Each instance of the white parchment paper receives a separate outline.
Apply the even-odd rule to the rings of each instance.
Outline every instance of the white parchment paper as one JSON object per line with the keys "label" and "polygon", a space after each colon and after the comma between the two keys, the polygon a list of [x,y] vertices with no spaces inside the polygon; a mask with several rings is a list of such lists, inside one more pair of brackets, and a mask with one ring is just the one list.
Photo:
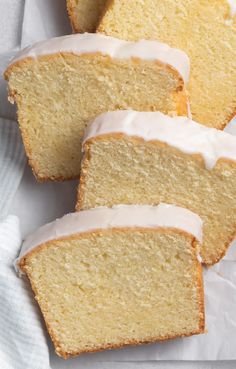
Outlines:
{"label": "white parchment paper", "polygon": [[[162,360],[236,360],[236,244],[229,251],[224,260],[212,268],[204,270],[205,295],[206,307],[206,327],[208,332],[202,335],[156,344],[98,353],[89,356],[90,362],[105,361],[139,361]],[[22,230],[24,235],[37,227],[62,215],[67,212],[74,210],[77,181],[54,183],[38,184],[33,177],[31,170],[27,168],[21,184],[11,208],[10,213],[20,216]],[[65,34],[71,33],[70,26],[66,15],[65,0],[26,0],[22,30],[22,36],[19,48],[40,40]],[[52,353],[51,360],[53,368],[76,368],[78,363],[86,362],[86,355],[80,358],[71,359],[65,362]],[[6,62],[6,58],[17,48],[15,44],[13,50],[4,49],[5,57],[1,60],[0,69]],[[231,133],[236,133],[236,125],[232,123],[228,129]],[[4,112],[8,112],[7,100],[5,106]],[[9,109],[12,115],[13,109]]]}

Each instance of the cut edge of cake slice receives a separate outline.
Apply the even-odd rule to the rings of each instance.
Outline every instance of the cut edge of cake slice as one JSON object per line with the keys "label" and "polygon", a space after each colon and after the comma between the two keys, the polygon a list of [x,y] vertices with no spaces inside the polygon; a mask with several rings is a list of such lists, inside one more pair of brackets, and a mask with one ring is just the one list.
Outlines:
{"label": "cut edge of cake slice", "polygon": [[86,33],[64,36],[40,42],[21,51],[11,62],[4,75],[9,84],[9,99],[12,103],[16,102],[18,106],[18,119],[29,162],[38,181],[55,180],[62,180],[78,178],[80,169],[80,147],[84,129],[90,120],[104,111],[131,108],[138,110],[161,110],[180,115],[187,114],[188,108],[188,98],[185,85],[188,81],[189,71],[189,60],[187,55],[180,50],[175,49],[161,43],[143,40],[136,42],[129,42],[98,34],[90,34]]}
{"label": "cut edge of cake slice", "polygon": [[155,205],[161,202],[165,202],[184,207],[200,215],[204,221],[203,230],[203,243],[201,254],[204,264],[210,265],[218,262],[225,254],[236,233],[236,221],[235,217],[236,205],[234,198],[236,169],[236,137],[225,132],[201,125],[186,117],[170,117],[159,112],[116,111],[103,114],[96,118],[87,129],[85,133],[83,146],[84,152],[80,181],[77,194],[77,211],[98,206],[112,206],[119,203],[130,204],[147,204]]}
{"label": "cut edge of cake slice", "polygon": [[236,80],[235,50],[236,40],[236,11],[235,0],[226,0],[198,1],[194,2],[182,0],[163,0],[159,1],[147,0],[143,1],[133,0],[129,1],[123,0],[109,0],[104,13],[97,28],[97,32],[120,38],[134,41],[138,39],[154,39],[182,49],[187,53],[191,61],[191,72],[189,85],[190,103],[193,119],[207,126],[223,130],[236,114],[235,90]]}
{"label": "cut edge of cake slice", "polygon": [[[198,251],[202,236],[202,222],[199,216],[186,209],[164,204],[157,206],[116,206],[112,208],[97,208],[67,215],[42,227],[26,238],[16,265],[22,272],[27,274],[46,323],[46,325],[58,355],[66,358],[84,353],[154,342],[197,334],[204,333],[205,324],[203,284],[201,263],[198,259]],[[171,289],[174,283],[174,290],[166,296],[166,289]],[[112,320],[107,319],[110,313]]]}

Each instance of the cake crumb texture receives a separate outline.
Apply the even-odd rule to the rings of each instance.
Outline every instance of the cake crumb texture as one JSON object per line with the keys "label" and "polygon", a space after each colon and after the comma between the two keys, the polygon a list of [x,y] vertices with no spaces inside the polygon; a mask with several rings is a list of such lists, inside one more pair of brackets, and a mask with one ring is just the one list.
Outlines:
{"label": "cake crumb texture", "polygon": [[236,189],[236,162],[220,158],[212,170],[206,169],[204,159],[199,155],[185,154],[173,147],[157,141],[147,142],[140,138],[131,137],[119,134],[114,134],[87,140],[84,146],[85,151],[78,194],[77,210],[92,208],[98,206],[110,206],[118,204],[145,204],[156,205],[163,202],[189,209],[199,215],[203,221],[203,243],[201,247],[201,256],[205,264],[212,264],[218,262],[224,255],[235,234],[236,224],[236,201],[235,197]]}
{"label": "cake crumb texture", "polygon": [[97,53],[76,55],[71,53],[56,53],[58,54],[40,56],[36,59],[26,58],[18,61],[9,67],[4,76],[9,80],[10,98],[16,101],[18,106],[18,118],[29,162],[36,176],[39,181],[52,180],[63,180],[77,178],[80,172],[81,142],[85,126],[99,114],[103,112],[131,108],[135,110],[152,111],[159,110],[168,114],[186,115],[187,109],[187,96],[183,80],[176,70],[169,66],[157,61],[149,61],[138,59],[117,59]]}
{"label": "cake crumb texture", "polygon": [[194,120],[211,127],[223,129],[236,113],[236,15],[232,17],[228,0],[147,0],[143,1],[135,0],[110,0],[106,12],[99,25],[98,32],[127,40],[154,39],[185,51],[191,59],[191,73],[189,87],[191,111]]}
{"label": "cake crumb texture", "polygon": [[197,243],[189,234],[173,229],[130,229],[120,228],[86,233],[48,242],[27,255],[21,260],[21,267],[28,275],[51,336],[58,354],[65,358],[87,352],[120,347],[128,345],[154,342],[166,339],[204,333],[204,310],[201,267],[197,259]]}

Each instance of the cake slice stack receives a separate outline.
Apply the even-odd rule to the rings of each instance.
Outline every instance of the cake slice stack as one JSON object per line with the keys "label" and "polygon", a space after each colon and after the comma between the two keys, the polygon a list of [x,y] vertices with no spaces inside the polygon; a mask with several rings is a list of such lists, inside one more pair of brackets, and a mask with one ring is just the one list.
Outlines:
{"label": "cake slice stack", "polygon": [[[62,180],[79,177],[81,157],[83,157],[77,204],[77,211],[42,227],[26,238],[16,265],[29,279],[58,355],[66,358],[84,353],[154,342],[203,333],[205,325],[201,261],[210,266],[223,257],[236,231],[236,137],[206,126],[223,129],[236,110],[236,32],[234,11],[225,0],[205,1],[139,0],[66,0],[74,32],[94,32],[99,23],[98,31],[103,33],[64,36],[39,43],[22,51],[12,62],[4,74],[9,83],[10,100],[17,103],[20,127],[29,162],[38,180]],[[189,60],[187,54],[191,57],[192,70],[190,81],[191,105],[193,115],[201,124],[191,120],[186,86],[189,78]]]}

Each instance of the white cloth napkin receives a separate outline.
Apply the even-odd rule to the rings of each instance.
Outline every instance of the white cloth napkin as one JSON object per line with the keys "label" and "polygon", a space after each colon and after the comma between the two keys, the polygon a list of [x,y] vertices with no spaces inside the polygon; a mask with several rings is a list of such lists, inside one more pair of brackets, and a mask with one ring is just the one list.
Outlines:
{"label": "white cloth napkin", "polygon": [[4,221],[0,222],[0,294],[1,298],[0,309],[0,369],[49,369],[49,352],[47,344],[45,330],[39,314],[37,306],[30,288],[24,278],[19,278],[16,273],[13,266],[13,262],[19,252],[21,244],[21,238],[18,218],[14,216],[8,216]]}
{"label": "white cloth napkin", "polygon": [[[51,3],[51,15],[58,19],[58,26],[62,21],[62,16],[66,17],[66,2],[62,0],[50,1],[22,0],[0,1],[1,26],[0,55],[0,369],[49,369],[49,349],[47,343],[46,330],[29,284],[25,278],[19,278],[14,270],[13,263],[19,252],[21,244],[21,238],[18,218],[14,216],[8,216],[13,199],[21,181],[24,171],[26,160],[24,149],[16,119],[16,108],[7,102],[7,84],[3,77],[3,73],[10,60],[19,49],[26,44],[36,41],[29,20],[34,19],[33,15],[39,18],[42,9],[47,3]],[[23,7],[28,3],[34,3],[34,8],[39,11],[32,14],[29,7]],[[47,38],[51,36],[50,32],[57,32],[50,26],[48,32],[41,38]],[[52,4],[57,2],[61,5],[57,13],[53,14],[55,9]],[[47,20],[49,27],[51,22]],[[24,207],[23,201],[20,206]]]}
{"label": "white cloth napkin", "polygon": [[18,126],[16,122],[0,118],[0,219],[7,215],[9,207],[17,189],[21,180],[23,174],[26,161],[23,145],[22,143]]}

